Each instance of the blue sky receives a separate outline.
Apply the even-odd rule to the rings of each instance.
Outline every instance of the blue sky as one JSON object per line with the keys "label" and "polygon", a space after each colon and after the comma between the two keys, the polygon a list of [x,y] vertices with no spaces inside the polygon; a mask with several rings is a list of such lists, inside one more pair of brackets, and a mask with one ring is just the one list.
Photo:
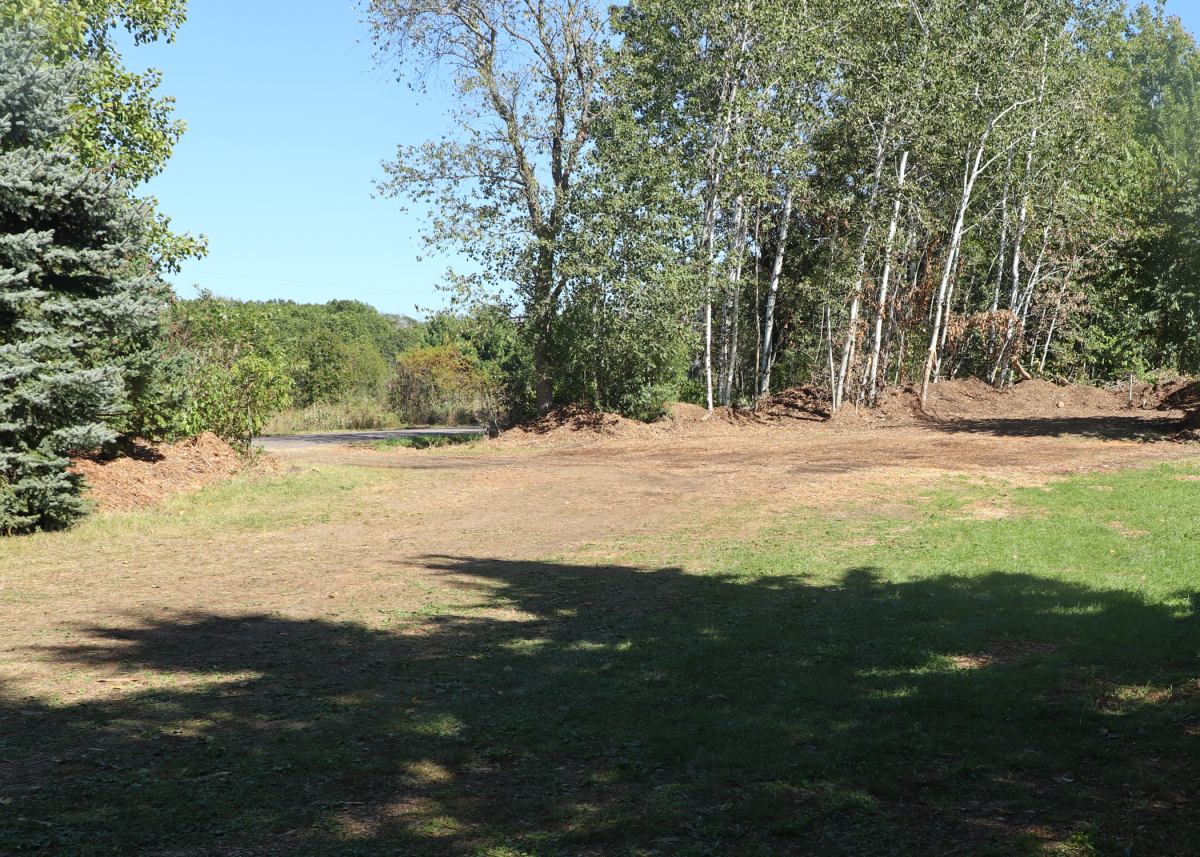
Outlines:
{"label": "blue sky", "polygon": [[397,200],[371,199],[381,160],[391,158],[398,143],[415,143],[443,132],[445,106],[420,99],[392,76],[374,69],[366,33],[349,1],[345,2],[194,0],[176,42],[125,48],[125,62],[131,69],[158,68],[164,73],[161,91],[176,97],[176,114],[189,125],[165,171],[146,186],[177,229],[210,236],[210,253],[204,260],[188,263],[173,280],[180,295],[194,295],[193,283],[220,294],[245,299],[284,298],[308,303],[353,297],[387,311],[415,314],[414,306],[442,305],[434,286],[448,264],[444,258],[417,262],[419,224],[413,216],[400,213]]}
{"label": "blue sky", "polygon": [[[174,281],[181,296],[194,296],[194,284],[229,297],[323,302],[337,298],[359,299],[384,311],[418,315],[413,307],[437,307],[443,302],[435,287],[450,260],[422,255],[417,214],[399,213],[399,201],[371,197],[382,160],[391,158],[397,145],[437,137],[446,129],[445,104],[418,97],[391,75],[374,69],[368,35],[350,1],[318,2],[311,0],[191,0],[188,20],[174,44],[153,44],[125,50],[125,60],[130,69],[159,68],[163,73],[162,91],[176,97],[177,113],[189,126],[165,172],[147,185],[177,229],[209,235],[211,253],[201,261],[187,263]],[[1200,27],[1200,0],[1169,0],[1166,8],[1195,33]]]}

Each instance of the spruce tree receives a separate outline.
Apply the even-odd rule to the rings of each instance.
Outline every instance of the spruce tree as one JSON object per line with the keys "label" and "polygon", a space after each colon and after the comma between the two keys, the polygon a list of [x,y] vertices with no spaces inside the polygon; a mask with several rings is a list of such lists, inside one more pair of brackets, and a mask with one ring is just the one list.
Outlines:
{"label": "spruce tree", "polygon": [[129,409],[128,401],[153,374],[157,327],[168,289],[145,260],[153,222],[150,206],[132,197],[127,183],[103,171],[85,167],[66,145],[72,95],[81,80],[81,67],[55,65],[37,27],[19,24],[0,31],[0,533],[64,527],[87,512],[81,478],[68,472],[70,451],[94,450],[117,437],[110,425]]}

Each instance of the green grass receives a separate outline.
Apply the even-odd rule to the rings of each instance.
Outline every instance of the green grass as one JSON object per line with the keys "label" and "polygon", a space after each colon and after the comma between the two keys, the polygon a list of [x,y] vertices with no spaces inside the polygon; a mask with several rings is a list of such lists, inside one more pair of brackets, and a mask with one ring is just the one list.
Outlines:
{"label": "green grass", "polygon": [[[81,855],[158,853],[167,847],[296,855],[466,854],[481,857],[783,854],[1180,855],[1200,853],[1196,751],[1200,736],[1200,621],[1200,485],[1194,468],[1163,468],[1073,479],[1041,491],[951,483],[892,518],[798,512],[747,541],[707,541],[702,533],[650,535],[614,548],[611,560],[430,559],[430,567],[478,581],[480,603],[513,607],[536,620],[491,618],[462,608],[405,613],[385,632],[352,623],[199,614],[134,630],[99,630],[87,649],[58,651],[62,665],[107,663],[189,674],[241,673],[259,677],[221,691],[158,693],[80,707],[8,700],[0,713],[3,767],[10,775],[0,852]],[[962,507],[983,497],[1004,500],[1011,518],[972,520]]]}
{"label": "green grass", "polygon": [[57,555],[89,550],[97,546],[120,546],[125,539],[151,537],[157,539],[208,537],[267,531],[331,521],[362,504],[360,491],[402,477],[366,468],[322,465],[318,468],[293,466],[288,473],[264,474],[253,471],[243,472],[230,481],[209,487],[200,493],[169,496],[163,503],[142,511],[98,513],[67,531],[37,533],[0,539],[0,563],[53,560]]}
{"label": "green grass", "polygon": [[465,433],[463,434],[442,434],[420,435],[387,438],[382,440],[367,442],[363,445],[382,451],[398,448],[427,449],[479,444],[486,437],[480,433]]}

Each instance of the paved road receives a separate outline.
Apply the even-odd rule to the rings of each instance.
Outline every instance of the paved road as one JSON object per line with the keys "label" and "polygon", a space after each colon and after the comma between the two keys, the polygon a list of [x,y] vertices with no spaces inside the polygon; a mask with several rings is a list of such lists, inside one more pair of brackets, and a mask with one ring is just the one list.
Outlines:
{"label": "paved road", "polygon": [[457,427],[436,427],[396,430],[360,431],[298,435],[274,436],[267,436],[256,438],[253,444],[269,451],[291,449],[313,446],[340,445],[352,443],[385,440],[390,438],[443,435],[482,434],[486,429],[482,426],[461,426]]}

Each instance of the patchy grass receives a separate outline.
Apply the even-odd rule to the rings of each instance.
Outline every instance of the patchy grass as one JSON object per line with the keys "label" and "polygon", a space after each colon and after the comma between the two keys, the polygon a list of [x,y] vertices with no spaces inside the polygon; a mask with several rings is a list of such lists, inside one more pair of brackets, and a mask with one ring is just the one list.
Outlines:
{"label": "patchy grass", "polygon": [[471,447],[480,444],[486,436],[481,433],[475,432],[459,434],[434,434],[387,438],[382,440],[366,442],[363,446],[382,451],[399,448],[424,449],[432,449],[459,446]]}
{"label": "patchy grass", "polygon": [[365,468],[324,466],[318,468],[292,466],[282,473],[243,472],[226,482],[211,486],[198,493],[172,495],[155,507],[134,512],[112,512],[97,514],[64,532],[45,532],[0,539],[0,569],[4,563],[24,561],[55,562],[60,555],[101,545],[121,550],[124,540],[135,537],[178,538],[204,538],[219,534],[251,533],[323,522],[360,504],[363,498],[355,491],[380,483],[380,473]]}
{"label": "patchy grass", "polygon": [[[1200,734],[1200,626],[1194,611],[1200,577],[1200,485],[1194,468],[1160,467],[1016,489],[952,482],[892,518],[798,512],[747,539],[706,539],[703,533],[657,533],[539,562],[430,557],[425,571],[475,583],[388,614],[386,626],[345,618],[205,610],[79,630],[77,639],[29,651],[63,672],[104,668],[113,679],[150,669],[179,683],[88,700],[5,697],[0,705],[0,853],[113,854],[475,855],[479,856],[780,854],[1173,855],[1200,853],[1196,750]],[[79,531],[18,541],[0,561],[28,564],[69,547],[94,549],[156,527],[203,533],[233,527],[246,534],[362,508],[377,471],[329,470],[232,484],[174,500],[159,512],[103,518]],[[982,501],[1004,510],[1003,517],[974,514]]]}

